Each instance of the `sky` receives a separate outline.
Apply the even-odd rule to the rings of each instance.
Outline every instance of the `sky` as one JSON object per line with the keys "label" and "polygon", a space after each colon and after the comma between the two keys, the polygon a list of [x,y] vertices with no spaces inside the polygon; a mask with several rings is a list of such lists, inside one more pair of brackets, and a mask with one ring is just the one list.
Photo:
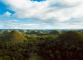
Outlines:
{"label": "sky", "polygon": [[0,29],[83,29],[83,0],[0,0]]}

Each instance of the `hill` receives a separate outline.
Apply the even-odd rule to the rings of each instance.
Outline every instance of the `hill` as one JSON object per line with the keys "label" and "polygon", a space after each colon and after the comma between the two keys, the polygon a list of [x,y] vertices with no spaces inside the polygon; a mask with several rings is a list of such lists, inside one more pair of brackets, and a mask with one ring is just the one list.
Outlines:
{"label": "hill", "polygon": [[27,39],[19,32],[20,31],[14,30],[12,31],[3,38],[4,41],[9,41],[17,43],[18,42],[22,42]]}
{"label": "hill", "polygon": [[62,34],[58,37],[58,41],[63,42],[72,43],[76,43],[83,42],[83,35],[79,32],[71,31],[67,31],[69,32],[66,32]]}
{"label": "hill", "polygon": [[50,34],[54,34],[58,35],[62,34],[60,30],[52,30],[54,31],[50,32]]}

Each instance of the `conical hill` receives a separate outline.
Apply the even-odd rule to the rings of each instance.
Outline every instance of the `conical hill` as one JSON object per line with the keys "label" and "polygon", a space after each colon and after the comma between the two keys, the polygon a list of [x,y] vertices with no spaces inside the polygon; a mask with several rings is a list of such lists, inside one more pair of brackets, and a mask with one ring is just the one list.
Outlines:
{"label": "conical hill", "polygon": [[66,32],[62,34],[58,37],[58,41],[63,42],[72,43],[83,42],[83,35],[79,32],[70,31]]}
{"label": "conical hill", "polygon": [[62,34],[61,31],[57,30],[52,30],[54,31],[50,32],[50,34],[54,34],[58,35]]}
{"label": "conical hill", "polygon": [[4,37],[5,42],[6,41],[15,42],[22,42],[27,39],[21,34],[21,33],[16,30],[14,30],[12,31]]}

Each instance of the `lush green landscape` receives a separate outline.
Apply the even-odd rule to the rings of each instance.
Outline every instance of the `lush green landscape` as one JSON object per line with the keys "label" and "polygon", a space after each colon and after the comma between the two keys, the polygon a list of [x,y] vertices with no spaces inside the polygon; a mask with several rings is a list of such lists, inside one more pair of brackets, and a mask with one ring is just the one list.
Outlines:
{"label": "lush green landscape", "polygon": [[15,30],[11,29],[6,29],[8,30],[1,29],[0,32],[0,60],[83,60],[83,30],[23,30],[19,29]]}

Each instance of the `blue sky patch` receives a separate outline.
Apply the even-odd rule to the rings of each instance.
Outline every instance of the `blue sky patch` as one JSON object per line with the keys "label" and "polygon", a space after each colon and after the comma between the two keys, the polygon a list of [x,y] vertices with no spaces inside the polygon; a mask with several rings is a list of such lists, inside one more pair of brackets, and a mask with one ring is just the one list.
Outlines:
{"label": "blue sky patch", "polygon": [[13,14],[16,12],[9,10],[7,6],[1,2],[0,3],[0,15],[1,15],[8,11],[9,12]]}
{"label": "blue sky patch", "polygon": [[32,0],[30,1],[35,1],[40,2],[45,1],[47,0]]}

